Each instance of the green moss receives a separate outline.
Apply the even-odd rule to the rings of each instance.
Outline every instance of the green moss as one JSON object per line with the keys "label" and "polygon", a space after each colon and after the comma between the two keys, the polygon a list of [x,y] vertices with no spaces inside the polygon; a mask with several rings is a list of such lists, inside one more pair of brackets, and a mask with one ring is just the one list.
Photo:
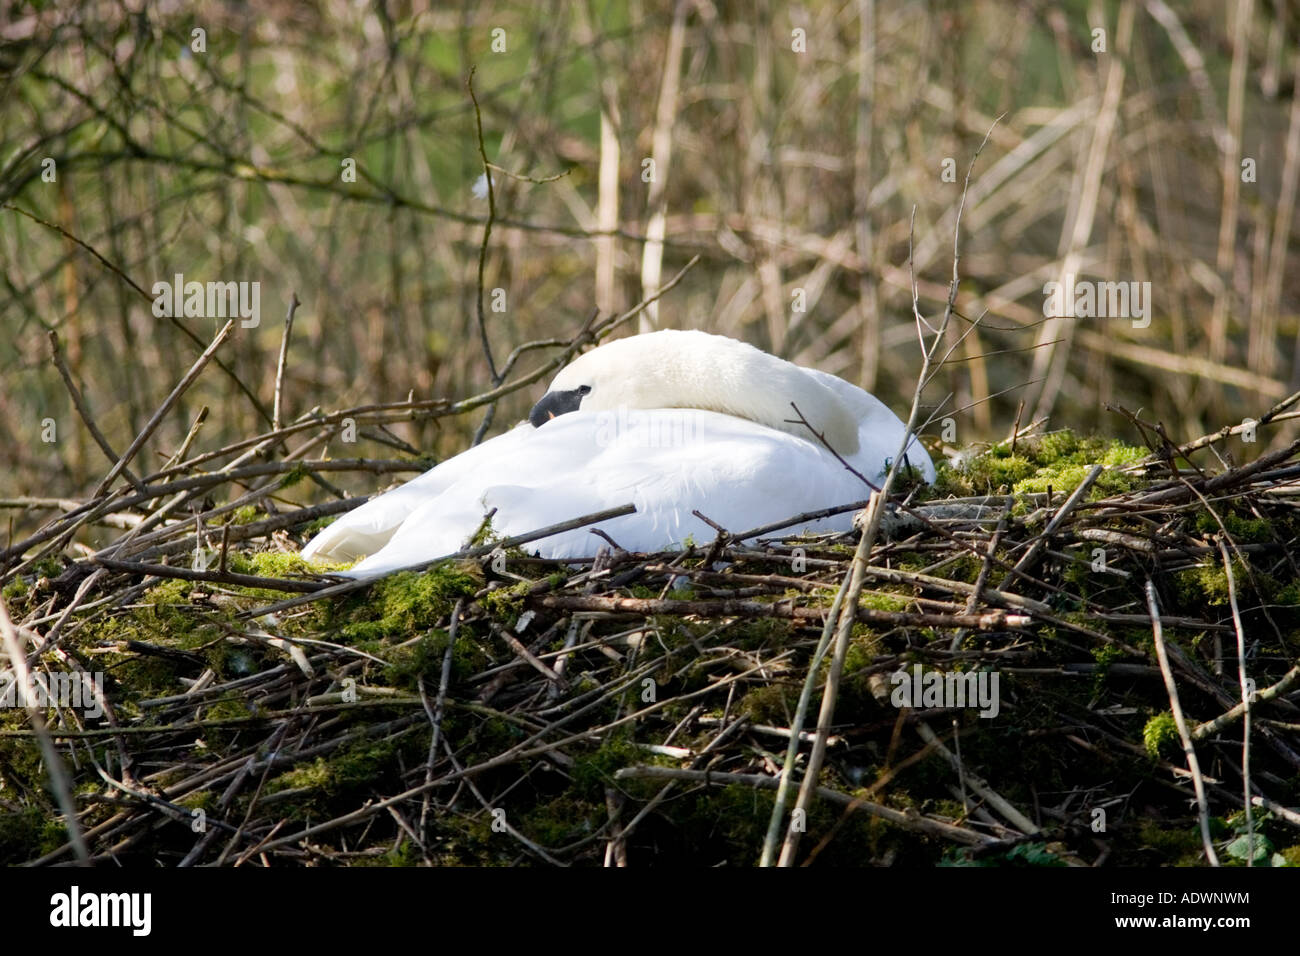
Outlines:
{"label": "green moss", "polygon": [[404,840],[396,847],[388,852],[382,859],[382,865],[389,867],[417,867],[423,863],[418,845],[409,840]]}
{"label": "green moss", "polygon": [[[1180,601],[1185,606],[1194,608],[1203,606],[1220,607],[1230,604],[1230,589],[1227,575],[1222,562],[1208,560],[1203,564],[1179,572],[1172,577]],[[1234,579],[1239,590],[1250,578],[1245,567],[1235,556],[1232,560]],[[1262,576],[1256,572],[1255,580],[1263,584]]]}
{"label": "green moss", "polygon": [[16,577],[5,585],[0,592],[6,602],[13,602],[25,597],[30,590],[30,587],[22,577]]}
{"label": "green moss", "polygon": [[[727,642],[731,645],[747,651],[754,651],[782,646],[789,640],[792,630],[791,622],[787,619],[771,617],[756,617],[737,620],[726,631]],[[710,629],[706,626],[698,629],[697,636],[702,636]]]}
{"label": "green moss", "polygon": [[508,628],[513,628],[524,609],[524,600],[530,589],[529,582],[519,582],[512,585],[493,588],[480,598],[480,604],[496,621]]}
{"label": "green moss", "polygon": [[34,563],[31,568],[31,573],[38,579],[42,577],[51,578],[58,577],[64,571],[65,565],[58,557],[51,556],[40,560]]}
{"label": "green moss", "polygon": [[874,649],[878,639],[874,632],[870,632],[864,637],[859,637],[857,624],[855,625],[852,640],[846,652],[843,672],[846,678],[870,666],[874,661],[875,656]]}
{"label": "green moss", "polygon": [[1155,851],[1161,857],[1171,859],[1182,865],[1196,865],[1202,862],[1203,844],[1199,828],[1170,829],[1164,828],[1154,821],[1145,821],[1140,828],[1139,841],[1141,845]]}
{"label": "green moss", "polygon": [[753,722],[778,726],[787,726],[796,709],[801,689],[792,685],[773,684],[752,689],[740,701],[740,712],[749,716]]}
{"label": "green moss", "polygon": [[[31,732],[24,709],[16,707],[0,707],[0,731],[17,732],[20,736],[0,736],[0,799],[8,800],[13,799],[12,794],[19,795],[36,792],[40,781],[44,779],[42,756],[37,742]],[[13,809],[7,804],[0,804],[0,809]]]}
{"label": "green moss", "polygon": [[983,559],[967,553],[947,564],[942,573],[953,580],[973,584],[977,579],[983,564]]}
{"label": "green moss", "polygon": [[1252,516],[1248,517],[1238,514],[1226,503],[1222,505],[1216,505],[1217,521],[1214,515],[1204,509],[1197,513],[1195,525],[1196,529],[1204,534],[1211,535],[1217,534],[1226,529],[1233,540],[1239,543],[1254,543],[1271,541],[1273,537],[1271,523],[1265,519]]}
{"label": "green moss", "polygon": [[251,567],[250,573],[265,577],[285,578],[309,574],[317,574],[324,570],[338,569],[344,565],[324,565],[304,560],[299,554],[274,551],[262,551],[248,555]]}
{"label": "green moss", "polygon": [[302,526],[300,530],[303,535],[309,538],[338,520],[339,516],[335,515],[331,515],[316,519]]}
{"label": "green moss", "polygon": [[1172,713],[1167,711],[1152,716],[1145,724],[1143,730],[1143,742],[1148,753],[1153,757],[1159,757],[1163,752],[1176,748],[1179,744],[1179,736],[1176,723]]}
{"label": "green moss", "polygon": [[246,505],[238,508],[229,513],[226,524],[239,525],[244,525],[252,523],[258,520],[264,516],[262,511],[254,505]]}
{"label": "green moss", "polygon": [[1103,644],[1092,649],[1092,655],[1097,666],[1092,683],[1092,695],[1098,697],[1104,694],[1110,665],[1114,661],[1123,657],[1124,653],[1116,646],[1112,644]]}
{"label": "green moss", "polygon": [[[753,866],[762,846],[772,810],[775,792],[735,784],[697,789],[681,795],[663,821],[645,821],[643,839],[654,839],[657,850],[672,859],[710,865]],[[834,839],[822,848],[816,863],[823,866],[864,866],[891,850],[900,864],[913,861],[909,858],[924,841],[914,834],[906,833],[863,813],[843,817],[842,809],[816,800],[807,815],[806,848],[815,847],[833,826],[839,825]],[[831,774],[827,784],[843,788],[843,782]]]}
{"label": "green moss", "polygon": [[[615,732],[604,739],[598,749],[577,759],[570,772],[572,780],[572,792],[579,798],[590,801],[603,801],[604,788],[614,784],[614,774],[617,770],[646,761],[648,754],[633,743],[630,732]],[[623,787],[624,782],[619,782],[618,786]]]}
{"label": "green moss", "polygon": [[191,612],[189,597],[197,585],[193,582],[174,579],[156,585],[145,593],[142,602],[148,610],[136,613],[137,620],[158,632],[156,636],[161,642],[175,645],[201,623],[197,615]]}
{"label": "green moss", "polygon": [[422,572],[404,572],[380,579],[366,594],[343,601],[336,614],[344,619],[339,631],[351,641],[381,640],[394,637],[408,637],[422,630],[434,628],[448,616],[457,598],[471,596],[478,588],[478,581],[456,562],[447,562]]}
{"label": "green moss", "polygon": [[503,717],[493,716],[477,722],[467,736],[465,751],[467,755],[475,760],[494,757],[509,749],[522,739],[524,732],[516,725]]}
{"label": "green moss", "polygon": [[543,847],[553,847],[571,843],[590,834],[605,821],[603,789],[598,803],[581,801],[566,795],[557,797],[532,809],[522,817],[521,832]]}
{"label": "green moss", "polygon": [[1284,584],[1278,588],[1274,596],[1275,602],[1281,605],[1294,606],[1300,605],[1300,581],[1291,581]]}
{"label": "green moss", "polygon": [[304,465],[298,464],[283,476],[280,481],[280,488],[285,489],[292,487],[308,477],[309,472]]}
{"label": "green moss", "polygon": [[[418,641],[389,649],[377,648],[389,662],[385,672],[385,678],[391,686],[417,692],[420,678],[425,681],[426,688],[437,686],[441,678],[442,663],[446,650],[449,634],[444,630],[434,630],[424,635]],[[490,666],[490,661],[469,628],[460,628],[456,647],[452,656],[452,682],[468,678]]]}
{"label": "green moss", "polygon": [[1080,484],[1093,464],[1101,464],[1107,467],[1090,490],[1089,501],[1131,489],[1136,483],[1134,478],[1119,469],[1145,457],[1147,451],[1112,440],[1080,437],[1068,430],[1020,439],[1013,455],[1008,443],[993,445],[981,454],[969,458],[959,467],[941,466],[935,484],[927,496],[931,498],[952,496],[963,497],[1010,491],[1017,495],[1053,491],[1067,494]]}
{"label": "green moss", "polygon": [[[248,720],[256,715],[244,699],[237,697],[231,697],[217,700],[202,709],[200,719],[208,725],[203,731],[202,743],[195,746],[198,752],[220,752],[236,740],[252,726],[256,726],[255,722]],[[225,726],[219,725],[223,720],[236,722]]]}
{"label": "green moss", "polygon": [[217,791],[204,789],[187,794],[175,801],[178,805],[191,810],[196,810],[200,809],[209,812],[215,810],[221,797]]}
{"label": "green moss", "polygon": [[910,597],[884,591],[868,591],[861,594],[860,605],[875,610],[887,612],[901,612],[906,610],[911,602]]}
{"label": "green moss", "polygon": [[1116,440],[1107,441],[1099,438],[1082,439],[1067,430],[1042,437],[1037,453],[1040,464],[1038,473],[1016,483],[1013,490],[1016,495],[1053,490],[1068,494],[1080,485],[1093,465],[1100,464],[1106,467],[1089,492],[1088,501],[1130,490],[1135,486],[1135,478],[1117,469],[1146,457],[1146,450],[1126,445]]}
{"label": "green moss", "polygon": [[[347,569],[351,565],[344,563],[305,561],[300,554],[275,551],[241,552],[230,551],[226,566],[233,573],[272,578],[294,578]],[[243,593],[251,597],[264,598],[270,596],[281,599],[284,594],[264,589],[244,589]]]}
{"label": "green moss", "polygon": [[283,774],[279,778],[268,785],[267,790],[272,793],[287,789],[325,790],[330,784],[333,778],[330,765],[322,756],[311,763],[296,768]]}
{"label": "green moss", "polygon": [[[272,793],[287,790],[307,790],[311,796],[297,796],[299,814],[354,803],[358,796],[401,785],[403,739],[386,738],[379,740],[361,740],[348,745],[331,755],[320,757],[287,771],[268,783],[267,792]],[[418,760],[414,745],[405,757]]]}
{"label": "green moss", "polygon": [[1012,491],[1018,495],[1034,493],[1045,493],[1050,490],[1056,493],[1069,492],[1081,484],[1092,467],[1087,464],[1065,464],[1060,466],[1043,468],[1034,474],[1015,483]]}
{"label": "green moss", "polygon": [[493,529],[491,517],[485,517],[467,543],[469,547],[484,547],[502,540],[502,536]]}
{"label": "green moss", "polygon": [[35,806],[28,806],[13,812],[0,812],[0,864],[11,865],[27,861],[39,856],[44,840],[45,827],[49,820],[41,809]]}
{"label": "green moss", "polygon": [[968,459],[960,466],[944,465],[939,468],[929,496],[937,498],[994,494],[1009,489],[1016,483],[1033,475],[1037,469],[1033,461],[1021,454],[1013,454],[1002,446],[994,446],[981,455]]}

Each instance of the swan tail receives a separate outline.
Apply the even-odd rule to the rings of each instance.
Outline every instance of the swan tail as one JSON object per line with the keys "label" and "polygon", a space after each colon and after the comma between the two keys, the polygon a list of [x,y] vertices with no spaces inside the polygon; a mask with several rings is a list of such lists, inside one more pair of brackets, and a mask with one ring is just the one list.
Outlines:
{"label": "swan tail", "polygon": [[320,531],[300,552],[305,560],[325,561],[342,563],[357,560],[373,554],[385,546],[419,502],[419,490],[410,483],[371,499]]}

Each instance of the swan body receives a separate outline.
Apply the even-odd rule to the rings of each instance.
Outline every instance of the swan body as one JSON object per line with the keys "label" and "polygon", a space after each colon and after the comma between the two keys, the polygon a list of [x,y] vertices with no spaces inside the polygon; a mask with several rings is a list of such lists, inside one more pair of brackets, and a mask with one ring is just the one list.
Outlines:
{"label": "swan body", "polygon": [[[368,578],[458,552],[493,508],[492,531],[508,538],[623,504],[634,503],[636,513],[594,524],[628,551],[653,551],[713,539],[717,531],[691,513],[697,510],[732,533],[868,497],[870,490],[798,421],[791,402],[846,462],[878,485],[903,439],[904,425],[881,401],[835,376],[789,363],[736,340],[701,332],[666,330],[621,339],[585,353],[559,372],[525,423],[440,464],[415,479],[364,504],[321,531],[302,551],[305,558],[338,561],[362,559],[348,574]],[[600,541],[585,527],[545,537],[527,545],[548,558],[591,556]],[[908,462],[930,481],[935,471],[926,450],[914,438],[906,453]],[[851,512],[792,527],[791,531],[849,530]]]}

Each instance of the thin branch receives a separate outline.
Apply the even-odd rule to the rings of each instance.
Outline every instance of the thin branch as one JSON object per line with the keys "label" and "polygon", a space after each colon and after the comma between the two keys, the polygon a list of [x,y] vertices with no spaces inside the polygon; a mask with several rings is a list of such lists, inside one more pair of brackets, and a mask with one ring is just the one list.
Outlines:
{"label": "thin branch", "polygon": [[1219,863],[1211,838],[1209,827],[1209,815],[1204,781],[1179,700],[1177,687],[1172,673],[1164,640],[1154,584],[1149,577],[1146,582],[1147,605],[1150,616],[1158,662],[1163,676],[1172,711],[1195,790],[1203,845],[1210,866],[1218,867]]}

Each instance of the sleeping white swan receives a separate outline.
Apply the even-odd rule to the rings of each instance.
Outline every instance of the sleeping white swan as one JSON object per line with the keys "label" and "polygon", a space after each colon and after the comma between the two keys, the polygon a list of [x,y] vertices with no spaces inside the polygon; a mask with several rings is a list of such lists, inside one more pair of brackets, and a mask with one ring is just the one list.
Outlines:
{"label": "sleeping white swan", "polygon": [[[696,509],[733,534],[800,514],[868,498],[870,490],[797,421],[791,402],[845,460],[878,485],[902,440],[905,425],[876,397],[830,374],[798,366],[733,339],[697,331],[664,330],[625,338],[590,350],[559,372],[524,424],[445,461],[419,477],[364,504],[321,531],[301,552],[305,558],[343,562],[365,557],[348,573],[368,578],[458,552],[493,508],[492,530],[503,536],[522,534],[631,502],[637,512],[595,524],[625,550],[654,551],[715,538],[716,531],[691,513]],[[527,546],[546,557],[567,558],[593,555],[601,542],[586,527],[542,538]],[[914,438],[906,458],[929,481],[935,477],[930,457]],[[849,530],[851,512],[805,524],[809,531]]]}

